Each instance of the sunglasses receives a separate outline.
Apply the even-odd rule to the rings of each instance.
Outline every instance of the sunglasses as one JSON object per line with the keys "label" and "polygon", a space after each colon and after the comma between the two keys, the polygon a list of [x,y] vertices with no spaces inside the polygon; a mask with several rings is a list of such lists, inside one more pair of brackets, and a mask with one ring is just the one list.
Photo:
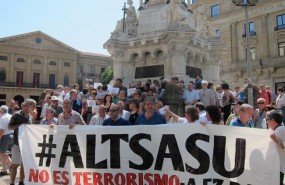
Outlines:
{"label": "sunglasses", "polygon": [[256,104],[265,104],[265,102],[259,102]]}
{"label": "sunglasses", "polygon": [[110,109],[109,112],[115,112],[119,110],[116,109]]}

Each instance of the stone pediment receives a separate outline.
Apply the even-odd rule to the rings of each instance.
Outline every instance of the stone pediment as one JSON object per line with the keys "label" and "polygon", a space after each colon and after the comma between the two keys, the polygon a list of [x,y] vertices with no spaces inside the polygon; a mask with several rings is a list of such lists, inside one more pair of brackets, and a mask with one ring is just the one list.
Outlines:
{"label": "stone pediment", "polygon": [[1,38],[0,40],[0,44],[8,45],[12,46],[16,46],[32,48],[39,49],[45,49],[49,50],[62,51],[75,53],[79,52],[77,50],[67,45],[48,35],[40,31],[35,31],[37,32],[33,32],[14,36],[10,37]]}

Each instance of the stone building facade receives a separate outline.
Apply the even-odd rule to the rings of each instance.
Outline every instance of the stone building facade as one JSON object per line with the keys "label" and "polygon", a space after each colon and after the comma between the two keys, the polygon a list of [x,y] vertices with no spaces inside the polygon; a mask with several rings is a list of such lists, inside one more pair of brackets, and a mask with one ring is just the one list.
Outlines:
{"label": "stone building facade", "polygon": [[175,75],[187,83],[195,78],[198,74],[203,74],[205,79],[218,83],[220,82],[219,66],[220,62],[220,56],[224,52],[218,39],[214,35],[210,25],[203,14],[197,17],[201,20],[199,25],[195,25],[192,12],[188,8],[186,3],[179,0],[170,0],[172,1],[158,0],[140,1],[139,11],[132,5],[132,1],[129,0],[126,12],[126,19],[118,21],[116,27],[109,40],[103,45],[110,53],[112,57],[114,65],[114,77],[123,79],[126,84],[136,80],[145,81],[148,79],[158,79],[161,77],[169,78]]}
{"label": "stone building facade", "polygon": [[[285,0],[259,0],[256,6],[249,8],[250,45],[250,50],[253,69],[253,83],[258,84],[266,84],[270,86],[274,89],[281,86],[285,87],[285,57],[284,53],[285,49]],[[224,45],[225,53],[222,57],[221,61],[222,61],[220,68],[221,80],[227,81],[231,86],[244,84],[247,78],[246,51],[245,16],[244,9],[236,6],[232,2],[232,0],[195,0],[188,6],[195,14],[201,6],[206,6],[206,16],[216,30],[216,34],[220,37],[222,42]]]}
{"label": "stone building facade", "polygon": [[40,31],[3,38],[0,38],[0,104],[5,104],[7,100],[15,98],[16,99],[32,98],[37,99],[44,89],[49,88],[54,89],[58,84],[65,85],[78,83],[82,87],[87,83],[99,82],[101,73],[109,66],[112,64],[111,58],[107,56],[98,54],[81,52],[59,41]]}

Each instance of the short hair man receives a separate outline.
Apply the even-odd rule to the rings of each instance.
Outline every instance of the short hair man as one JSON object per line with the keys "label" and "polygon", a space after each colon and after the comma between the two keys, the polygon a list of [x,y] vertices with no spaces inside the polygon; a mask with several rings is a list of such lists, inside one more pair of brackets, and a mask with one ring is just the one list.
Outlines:
{"label": "short hair man", "polygon": [[8,150],[11,145],[12,145],[13,141],[13,132],[15,131],[8,129],[8,125],[12,116],[9,114],[8,113],[8,107],[4,105],[0,107],[0,111],[2,114],[0,118],[0,154],[2,167],[2,171],[0,172],[0,176],[7,175],[7,162],[10,166],[12,163],[10,156],[7,153]]}
{"label": "short hair man", "polygon": [[22,104],[22,109],[20,112],[16,113],[12,116],[10,121],[8,127],[10,130],[14,130],[13,140],[12,155],[12,162],[10,178],[10,184],[14,184],[17,173],[17,169],[20,164],[21,164],[19,185],[23,185],[24,183],[24,170],[22,162],[22,159],[19,146],[18,139],[18,128],[23,124],[31,124],[32,122],[32,118],[31,114],[35,108],[36,104],[35,100],[31,99],[26,99]]}
{"label": "short hair man", "polygon": [[134,125],[151,125],[166,124],[166,121],[164,117],[159,113],[155,111],[155,98],[151,96],[146,96],[148,97],[145,97],[143,105],[145,110],[145,113],[138,116],[137,120],[135,121]]}
{"label": "short hair man", "polygon": [[98,114],[97,114],[91,118],[89,125],[102,125],[105,120],[109,118],[110,117],[106,114],[106,110],[104,105],[100,105],[99,107]]}
{"label": "short hair man", "polygon": [[109,116],[111,117],[107,119],[103,122],[103,126],[125,126],[129,125],[129,122],[125,120],[119,116],[119,106],[115,104],[111,104],[109,111]]}
{"label": "short hair man", "polygon": [[243,104],[240,106],[239,113],[239,117],[233,120],[230,124],[230,126],[247,127],[249,127],[254,128],[254,124],[252,120],[253,113],[253,109],[251,105],[247,104]]}

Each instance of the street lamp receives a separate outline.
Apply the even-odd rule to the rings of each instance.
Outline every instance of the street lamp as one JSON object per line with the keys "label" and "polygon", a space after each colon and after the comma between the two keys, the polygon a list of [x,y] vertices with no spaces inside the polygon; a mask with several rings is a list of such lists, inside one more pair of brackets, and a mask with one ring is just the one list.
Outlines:
{"label": "street lamp", "polygon": [[253,95],[252,76],[252,65],[250,53],[250,36],[249,23],[248,6],[256,6],[258,0],[233,0],[233,3],[237,6],[241,6],[245,8],[245,19],[246,25],[245,23],[246,35],[246,52],[247,70],[247,74],[248,80],[247,78],[248,90],[248,105],[249,103],[252,107],[253,105]]}

